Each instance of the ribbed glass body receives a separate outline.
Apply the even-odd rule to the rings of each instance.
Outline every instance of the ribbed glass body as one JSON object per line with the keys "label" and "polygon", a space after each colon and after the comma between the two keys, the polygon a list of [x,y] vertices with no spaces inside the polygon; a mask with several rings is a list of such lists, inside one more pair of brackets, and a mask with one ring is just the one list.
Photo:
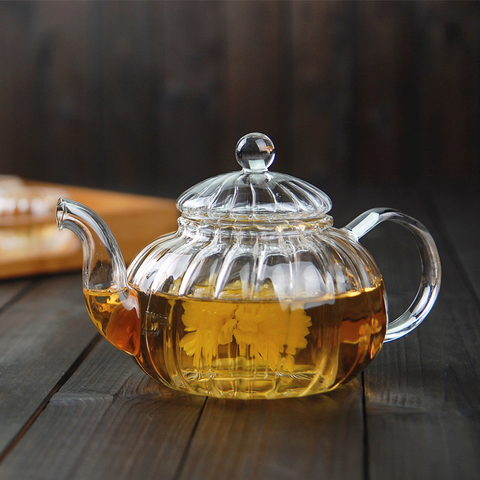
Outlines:
{"label": "ribbed glass body", "polygon": [[135,357],[140,366],[152,377],[174,388],[192,393],[222,397],[251,398],[270,398],[311,394],[330,390],[356,375],[369,364],[381,347],[387,328],[386,301],[382,278],[371,256],[347,231],[333,228],[329,215],[310,222],[292,222],[281,225],[258,224],[214,224],[181,218],[178,232],[160,238],[142,251],[129,268],[128,283],[137,293],[142,318],[140,347]]}

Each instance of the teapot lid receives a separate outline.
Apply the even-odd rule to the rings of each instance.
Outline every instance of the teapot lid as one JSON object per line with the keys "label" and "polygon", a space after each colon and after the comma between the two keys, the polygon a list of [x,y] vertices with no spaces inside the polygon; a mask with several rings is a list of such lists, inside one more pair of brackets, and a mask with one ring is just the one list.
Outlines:
{"label": "teapot lid", "polygon": [[177,201],[177,207],[184,216],[193,219],[225,220],[238,222],[245,221],[313,220],[326,214],[332,208],[331,200],[325,193],[314,186],[290,175],[267,171],[275,157],[275,146],[268,136],[258,133],[250,133],[241,138],[236,145],[236,158],[242,169],[241,171],[223,174],[201,182],[184,192]]}

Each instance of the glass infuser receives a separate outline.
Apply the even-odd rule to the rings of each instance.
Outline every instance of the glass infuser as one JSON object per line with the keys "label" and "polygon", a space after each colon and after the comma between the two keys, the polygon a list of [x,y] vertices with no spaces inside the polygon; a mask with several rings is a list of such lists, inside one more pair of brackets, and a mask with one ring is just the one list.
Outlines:
{"label": "glass infuser", "polygon": [[[425,227],[416,220],[393,209],[378,208],[367,211],[343,228],[333,228],[330,197],[313,185],[289,175],[268,171],[275,157],[274,143],[262,133],[251,133],[238,141],[235,156],[242,169],[206,180],[187,190],[176,202],[180,213],[178,231],[160,237],[142,250],[127,269],[115,238],[101,218],[87,207],[69,199],[60,199],[57,208],[57,226],[75,231],[83,244],[83,288],[88,311],[99,332],[114,345],[131,356],[149,376],[175,389],[194,394],[231,398],[278,398],[302,396],[329,391],[358,375],[377,355],[383,343],[402,337],[420,324],[434,305],[440,286],[440,262],[434,241]],[[406,312],[392,322],[388,321],[387,298],[381,274],[374,260],[358,240],[385,219],[397,222],[412,233],[419,249],[422,265],[422,278],[416,297]]]}

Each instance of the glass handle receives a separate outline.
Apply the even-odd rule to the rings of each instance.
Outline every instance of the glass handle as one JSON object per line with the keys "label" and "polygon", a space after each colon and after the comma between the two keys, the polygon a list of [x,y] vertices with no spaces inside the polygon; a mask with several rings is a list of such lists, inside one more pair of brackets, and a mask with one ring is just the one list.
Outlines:
{"label": "glass handle", "polygon": [[395,340],[409,333],[421,323],[430,311],[438,295],[441,281],[441,265],[436,245],[432,237],[424,225],[413,218],[391,208],[375,208],[365,212],[344,227],[349,230],[358,240],[375,227],[386,220],[392,221],[401,225],[411,232],[415,238],[420,255],[422,267],[422,274],[419,288],[413,301],[407,310],[395,320],[389,323],[386,335],[385,342]]}

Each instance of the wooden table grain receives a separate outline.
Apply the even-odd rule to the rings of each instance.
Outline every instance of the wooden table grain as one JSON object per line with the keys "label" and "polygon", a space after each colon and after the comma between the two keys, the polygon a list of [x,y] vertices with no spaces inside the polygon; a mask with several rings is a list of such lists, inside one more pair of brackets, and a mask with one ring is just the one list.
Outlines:
{"label": "wooden table grain", "polygon": [[[468,479],[480,478],[480,257],[476,239],[480,234],[478,189],[445,185],[426,188],[362,186],[333,186],[328,192],[333,198],[335,224],[340,227],[367,208],[385,206],[397,208],[425,223],[437,241],[443,268],[443,283],[438,302],[423,324],[408,336],[385,345],[373,364],[359,377],[330,394],[273,401],[249,401],[210,399],[175,392],[151,380],[126,356],[101,339],[88,318],[82,298],[80,272],[7,280],[0,282],[0,480],[46,480],[143,479],[188,480],[212,479],[293,480]],[[419,281],[419,260],[412,238],[398,226],[385,224],[372,231],[363,242],[375,257],[385,278],[392,315],[398,315],[412,300]]]}

